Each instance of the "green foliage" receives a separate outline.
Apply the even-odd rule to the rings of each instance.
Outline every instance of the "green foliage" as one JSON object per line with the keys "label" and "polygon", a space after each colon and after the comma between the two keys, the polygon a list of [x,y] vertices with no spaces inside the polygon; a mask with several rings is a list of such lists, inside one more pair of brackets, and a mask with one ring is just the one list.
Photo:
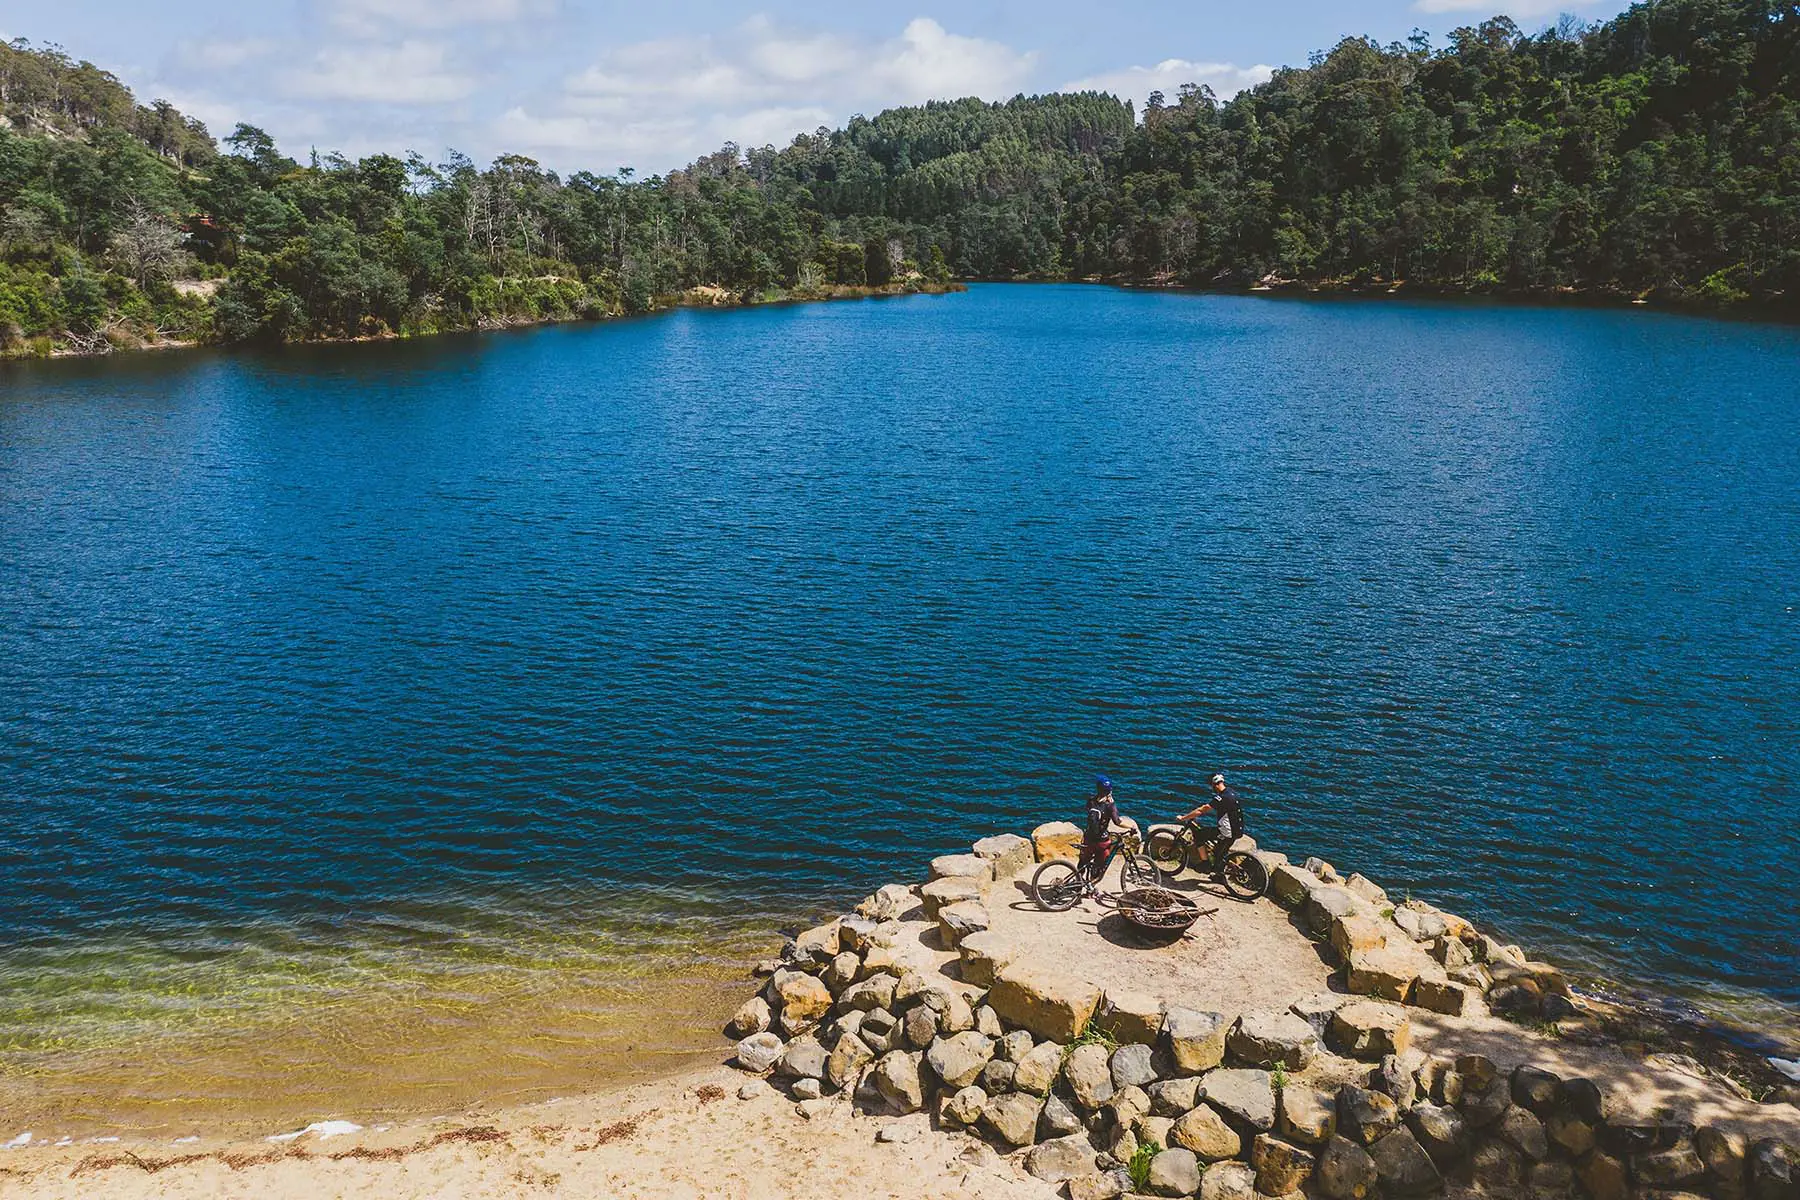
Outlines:
{"label": "green foliage", "polygon": [[[462,156],[287,159],[266,131],[239,124],[219,148],[203,126],[160,101],[141,107],[114,76],[55,50],[0,44],[0,335],[12,354],[33,337],[94,346],[164,336],[278,340],[399,335],[650,310],[701,284],[750,300],[981,278],[1097,278],[1213,287],[1269,284],[1532,294],[1566,291],[1714,305],[1791,306],[1800,292],[1800,8],[1761,0],[1645,0],[1604,25],[1565,22],[1529,37],[1503,17],[1453,31],[1443,46],[1350,39],[1226,103],[1194,85],[1142,112],[1101,93],[934,102],[803,135],[784,148],[727,146],[663,177],[558,175],[514,154],[481,168]],[[188,280],[225,280],[214,298]]]}
{"label": "green foliage", "polygon": [[1152,1161],[1157,1153],[1157,1149],[1153,1144],[1145,1143],[1137,1147],[1127,1165],[1127,1172],[1134,1192],[1143,1193],[1148,1187]]}

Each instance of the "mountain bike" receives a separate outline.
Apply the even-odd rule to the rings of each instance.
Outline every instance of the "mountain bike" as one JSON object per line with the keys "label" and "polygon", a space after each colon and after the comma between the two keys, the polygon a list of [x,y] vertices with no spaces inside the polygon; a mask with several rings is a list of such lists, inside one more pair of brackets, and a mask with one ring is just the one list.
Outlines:
{"label": "mountain bike", "polygon": [[1225,855],[1222,869],[1214,865],[1215,848],[1218,840],[1217,830],[1201,828],[1197,822],[1190,821],[1175,825],[1163,825],[1152,828],[1146,847],[1146,854],[1160,870],[1172,875],[1187,866],[1218,879],[1229,894],[1238,899],[1253,900],[1265,894],[1269,884],[1269,873],[1264,864],[1249,851],[1233,850]]}
{"label": "mountain bike", "polygon": [[1113,858],[1123,854],[1120,879],[1121,891],[1161,886],[1162,878],[1155,863],[1141,852],[1141,841],[1136,831],[1127,831],[1115,838],[1108,838],[1097,852],[1078,861],[1059,859],[1044,863],[1033,874],[1030,885],[1033,899],[1040,908],[1050,911],[1062,911],[1072,908],[1087,896],[1111,899],[1100,892],[1099,886]]}

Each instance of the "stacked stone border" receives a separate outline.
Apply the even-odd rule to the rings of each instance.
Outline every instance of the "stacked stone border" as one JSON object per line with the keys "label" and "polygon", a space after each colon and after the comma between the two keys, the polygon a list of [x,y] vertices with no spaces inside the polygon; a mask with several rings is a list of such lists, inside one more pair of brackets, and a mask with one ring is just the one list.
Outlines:
{"label": "stacked stone border", "polygon": [[[1003,833],[932,861],[928,883],[884,886],[846,915],[800,934],[761,969],[767,984],[732,1017],[736,1065],[786,1088],[803,1118],[846,1100],[868,1114],[919,1115],[942,1129],[968,1131],[1022,1157],[1023,1168],[1077,1200],[1106,1200],[1131,1193],[1222,1200],[1436,1196],[1448,1188],[1499,1197],[1610,1200],[1800,1200],[1800,1151],[1785,1142],[1612,1112],[1600,1085],[1525,1064],[1507,1073],[1485,1056],[1429,1057],[1411,1049],[1411,1010],[1553,1019],[1579,1014],[1562,972],[1480,932],[1467,920],[1412,898],[1394,905],[1377,884],[1314,857],[1299,865],[1246,841],[1271,872],[1271,897],[1319,942],[1345,992],[1323,991],[1281,1010],[1230,1014],[1180,1007],[1130,990],[1077,983],[1029,961],[1012,961],[1006,944],[991,934],[982,889],[1078,849],[1080,829],[1055,821],[1024,837]],[[960,981],[906,968],[898,951],[903,925],[921,912],[960,958]],[[1328,1052],[1364,1064],[1360,1081],[1326,1091],[1286,1078]]]}

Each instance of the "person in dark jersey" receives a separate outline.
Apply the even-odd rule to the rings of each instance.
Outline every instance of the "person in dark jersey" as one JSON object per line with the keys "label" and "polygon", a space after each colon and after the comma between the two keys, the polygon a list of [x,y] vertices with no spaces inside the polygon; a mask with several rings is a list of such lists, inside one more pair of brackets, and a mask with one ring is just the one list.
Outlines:
{"label": "person in dark jersey", "polygon": [[1212,869],[1216,873],[1222,870],[1227,852],[1232,844],[1243,834],[1244,820],[1241,800],[1229,786],[1223,773],[1216,773],[1210,779],[1214,799],[1198,806],[1178,819],[1184,823],[1196,821],[1209,812],[1215,813],[1217,818],[1217,837],[1212,846]]}
{"label": "person in dark jersey", "polygon": [[1080,863],[1083,868],[1092,865],[1109,853],[1112,833],[1138,830],[1137,822],[1119,813],[1110,779],[1102,775],[1096,777],[1094,794],[1087,803],[1086,819]]}

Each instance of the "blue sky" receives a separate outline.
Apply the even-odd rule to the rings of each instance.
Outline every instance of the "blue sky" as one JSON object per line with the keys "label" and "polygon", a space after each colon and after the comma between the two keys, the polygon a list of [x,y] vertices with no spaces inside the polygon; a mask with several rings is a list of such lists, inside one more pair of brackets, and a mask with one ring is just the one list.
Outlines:
{"label": "blue sky", "polygon": [[1502,11],[1531,31],[1566,13],[1597,20],[1621,11],[1625,0],[1198,0],[1114,7],[1087,0],[917,0],[899,5],[789,0],[753,4],[708,0],[200,0],[0,0],[0,38],[58,44],[117,73],[143,99],[165,97],[224,135],[240,119],[266,128],[290,153],[418,150],[434,158],[453,147],[482,162],[501,152],[527,153],[558,169],[663,171],[732,140],[744,145],[783,144],[799,131],[841,124],[849,114],[936,98],[1099,87],[1141,102],[1151,89],[1203,81],[1225,96],[1352,33],[1398,41],[1418,27],[1436,36]]}

